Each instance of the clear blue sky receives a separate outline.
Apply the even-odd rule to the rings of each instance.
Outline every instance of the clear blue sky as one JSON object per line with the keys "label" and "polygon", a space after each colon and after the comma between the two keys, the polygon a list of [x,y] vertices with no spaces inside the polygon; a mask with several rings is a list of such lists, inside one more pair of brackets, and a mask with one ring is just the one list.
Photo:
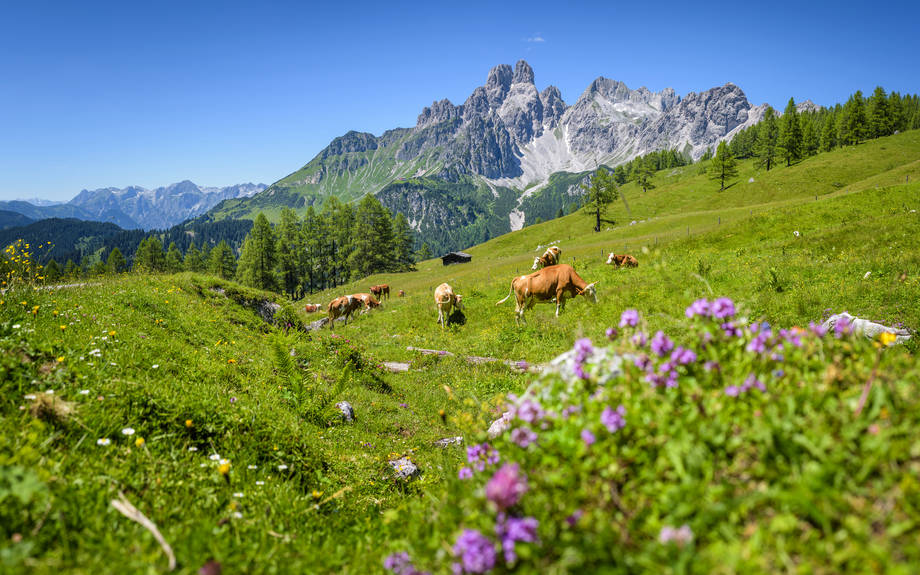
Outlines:
{"label": "clear blue sky", "polygon": [[0,201],[21,197],[69,200],[82,190],[133,185],[154,188],[187,179],[206,187],[248,182],[269,184],[302,167],[335,138],[351,129],[380,135],[385,129],[413,126],[422,107],[445,97],[460,105],[495,65],[525,59],[534,69],[537,89],[556,84],[570,106],[595,77],[602,76],[658,91],[672,86],[681,96],[731,82],[742,88],[752,104],[768,103],[781,109],[791,97],[827,106],[842,102],[858,88],[869,94],[877,85],[902,94],[920,93],[917,38],[911,27],[920,14],[917,2],[897,1],[893,4],[781,2],[776,3],[622,2],[303,2],[41,2],[5,2],[0,33]]}

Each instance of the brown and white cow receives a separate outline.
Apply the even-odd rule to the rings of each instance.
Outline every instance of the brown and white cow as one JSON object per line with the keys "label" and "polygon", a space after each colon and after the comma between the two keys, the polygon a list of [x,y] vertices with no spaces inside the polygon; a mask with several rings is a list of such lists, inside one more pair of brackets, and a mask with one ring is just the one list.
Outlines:
{"label": "brown and white cow", "polygon": [[626,254],[622,255],[618,255],[613,253],[610,253],[606,264],[612,264],[621,267],[638,267],[638,261],[631,255]]}
{"label": "brown and white cow", "polygon": [[345,295],[331,301],[328,305],[328,316],[330,329],[333,329],[335,319],[339,317],[344,317],[346,326],[349,316],[355,311],[360,308],[363,304],[361,300],[350,295]]}
{"label": "brown and white cow", "polygon": [[536,270],[559,264],[561,261],[561,250],[558,246],[553,246],[548,248],[541,257],[535,258],[532,270]]}
{"label": "brown and white cow", "polygon": [[438,309],[438,322],[444,329],[452,310],[452,306],[460,310],[464,309],[462,303],[462,296],[453,293],[452,288],[446,282],[436,288],[434,297],[436,305]]}
{"label": "brown and white cow", "polygon": [[596,288],[598,282],[586,283],[570,265],[560,264],[537,271],[528,275],[516,277],[512,280],[510,292],[508,296],[495,304],[501,305],[513,294],[516,298],[516,322],[520,323],[524,318],[525,311],[532,308],[536,303],[551,303],[555,298],[557,318],[564,309],[566,297],[573,298],[580,295],[586,297],[590,303],[598,303]]}
{"label": "brown and white cow", "polygon": [[370,289],[371,293],[375,296],[381,301],[383,301],[385,295],[388,300],[391,292],[388,284],[382,284],[380,285],[371,286]]}
{"label": "brown and white cow", "polygon": [[358,299],[363,303],[365,310],[373,309],[383,305],[376,299],[372,295],[365,293],[356,293],[351,296]]}
{"label": "brown and white cow", "polygon": [[310,313],[320,311],[322,305],[318,304],[306,304],[304,310],[305,312]]}
{"label": "brown and white cow", "polygon": [[405,297],[405,291],[403,290],[399,290],[397,294],[398,297]]}

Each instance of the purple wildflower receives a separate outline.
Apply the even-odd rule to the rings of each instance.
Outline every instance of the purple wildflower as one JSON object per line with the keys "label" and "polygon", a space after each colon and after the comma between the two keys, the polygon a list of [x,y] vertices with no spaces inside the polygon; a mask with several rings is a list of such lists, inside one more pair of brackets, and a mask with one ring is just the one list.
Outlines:
{"label": "purple wildflower", "polygon": [[704,363],[704,370],[708,372],[715,371],[721,371],[721,367],[719,363],[715,361],[709,360]]}
{"label": "purple wildflower", "polygon": [[409,408],[408,404],[404,403],[399,403],[398,405],[403,408],[407,409]]}
{"label": "purple wildflower", "polygon": [[736,312],[734,305],[731,299],[723,297],[714,301],[711,308],[712,314],[716,319],[722,319],[734,316]]}
{"label": "purple wildflower", "polygon": [[757,378],[755,374],[751,373],[745,380],[741,387],[741,391],[745,392],[749,391],[752,387],[756,387],[758,389],[762,392],[766,391],[765,385]]}
{"label": "purple wildflower", "polygon": [[537,528],[539,524],[535,518],[529,517],[521,519],[517,518],[513,518],[505,519],[504,514],[500,514],[499,520],[496,524],[496,533],[502,545],[506,563],[514,563],[517,558],[515,551],[515,546],[516,542],[532,543],[537,541]]}
{"label": "purple wildflower", "polygon": [[649,356],[645,354],[641,354],[634,359],[635,366],[644,371],[648,372],[653,370],[654,366]]}
{"label": "purple wildflower", "polygon": [[581,438],[587,446],[590,446],[596,442],[596,437],[591,431],[587,429],[583,429],[581,432]]}
{"label": "purple wildflower", "polygon": [[496,472],[486,485],[486,497],[496,505],[500,510],[504,510],[516,504],[521,496],[528,490],[527,477],[520,474],[518,464],[505,464]]}
{"label": "purple wildflower", "polygon": [[639,319],[639,314],[637,310],[633,309],[627,309],[621,314],[621,318],[619,323],[619,327],[634,327],[638,325]]}
{"label": "purple wildflower", "polygon": [[231,397],[230,400],[231,403],[235,403],[237,400],[237,398],[235,397]]}
{"label": "purple wildflower", "polygon": [[462,467],[458,472],[458,478],[462,480],[469,479],[473,477],[473,473],[472,469],[467,467]]}
{"label": "purple wildflower", "polygon": [[525,448],[531,444],[536,442],[537,438],[537,434],[528,427],[520,427],[512,430],[510,437],[512,441],[520,447]]}
{"label": "purple wildflower", "polygon": [[467,447],[467,452],[468,462],[478,471],[483,471],[487,465],[492,465],[496,463],[500,460],[499,452],[493,448],[488,444],[485,443]]}
{"label": "purple wildflower", "polygon": [[523,371],[527,371],[529,364],[525,361],[522,360],[518,362],[517,363],[518,368],[522,370]]}
{"label": "purple wildflower", "polygon": [[668,353],[674,348],[674,344],[667,336],[664,332],[659,330],[652,339],[651,344],[651,351],[662,357]]}
{"label": "purple wildflower", "polygon": [[851,320],[845,316],[839,318],[834,325],[834,331],[835,337],[839,338],[844,335],[847,335],[853,332],[853,328]]}
{"label": "purple wildflower", "polygon": [[466,529],[458,538],[453,548],[454,554],[460,557],[461,563],[456,565],[466,573],[485,573],[494,568],[496,557],[494,544],[478,530]]}
{"label": "purple wildflower", "polygon": [[726,387],[724,391],[726,395],[730,396],[731,397],[736,397],[739,395],[740,391],[738,387],[733,385],[729,385],[731,386]]}
{"label": "purple wildflower", "polygon": [[638,347],[644,347],[647,343],[647,335],[643,332],[639,331],[632,336],[631,340],[634,345]]}
{"label": "purple wildflower", "polygon": [[732,322],[727,322],[720,325],[720,328],[724,330],[724,335],[727,337],[740,337],[743,335],[741,329]]}
{"label": "purple wildflower", "polygon": [[666,544],[672,542],[676,543],[680,548],[693,541],[693,532],[686,523],[679,528],[676,529],[667,525],[661,529],[659,540],[662,544]]}
{"label": "purple wildflower", "polygon": [[780,337],[793,346],[799,348],[803,346],[799,330],[796,327],[792,330],[781,329],[779,333]]}
{"label": "purple wildflower", "polygon": [[539,403],[529,400],[525,400],[514,410],[514,414],[518,418],[528,423],[533,423],[544,417],[545,413]]}
{"label": "purple wildflower", "polygon": [[670,358],[672,362],[681,365],[687,365],[696,361],[698,355],[693,351],[679,345],[672,353]]}
{"label": "purple wildflower", "polygon": [[685,314],[688,318],[692,318],[696,315],[704,317],[709,317],[711,314],[711,310],[710,303],[704,298],[696,301],[685,310]]}
{"label": "purple wildflower", "polygon": [[612,341],[613,340],[617,338],[618,334],[617,329],[613,327],[609,327],[606,331],[605,334],[608,339]]}
{"label": "purple wildflower", "polygon": [[579,519],[583,516],[582,510],[576,509],[571,515],[566,518],[567,525],[574,527],[577,523]]}
{"label": "purple wildflower", "polygon": [[384,567],[394,573],[394,575],[426,575],[427,572],[424,573],[417,570],[411,562],[410,558],[407,552],[393,553],[384,560]]}
{"label": "purple wildflower", "polygon": [[626,426],[625,418],[626,412],[625,408],[621,403],[616,410],[611,409],[609,406],[605,408],[601,415],[601,422],[612,434]]}
{"label": "purple wildflower", "polygon": [[809,321],[809,330],[815,335],[820,338],[826,335],[828,330],[822,324],[818,324],[813,321]]}
{"label": "purple wildflower", "polygon": [[759,333],[747,344],[746,349],[747,351],[755,353],[763,353],[766,349],[766,345],[770,334],[761,332]]}

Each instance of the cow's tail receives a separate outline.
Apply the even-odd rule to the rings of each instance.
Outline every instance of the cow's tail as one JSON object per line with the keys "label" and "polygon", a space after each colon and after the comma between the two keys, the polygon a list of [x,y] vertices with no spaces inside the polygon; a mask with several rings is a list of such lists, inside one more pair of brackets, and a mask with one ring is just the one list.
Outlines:
{"label": "cow's tail", "polygon": [[511,285],[508,296],[507,296],[503,299],[495,304],[497,306],[502,304],[509,299],[514,292],[514,281],[518,278],[514,278],[511,283]]}

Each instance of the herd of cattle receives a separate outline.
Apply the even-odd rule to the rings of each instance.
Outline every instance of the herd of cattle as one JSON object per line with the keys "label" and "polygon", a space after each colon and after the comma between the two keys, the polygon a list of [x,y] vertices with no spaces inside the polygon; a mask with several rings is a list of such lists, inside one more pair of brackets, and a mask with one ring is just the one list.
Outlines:
{"label": "herd of cattle", "polygon": [[[537,303],[556,303],[556,317],[565,309],[565,299],[573,299],[577,296],[583,296],[591,303],[598,303],[596,287],[599,282],[587,283],[577,274],[572,266],[561,263],[561,248],[554,246],[547,249],[542,256],[535,258],[532,269],[534,273],[512,278],[509,295],[494,305],[500,305],[514,295],[516,303],[515,318],[517,323],[526,322],[523,314]],[[382,301],[391,297],[389,284],[370,286],[370,293],[359,293],[337,297],[326,306],[330,328],[338,317],[344,317],[346,324],[352,313],[362,308],[366,311],[380,307]],[[438,313],[438,322],[444,329],[454,308],[463,311],[462,296],[454,293],[450,285],[443,283],[433,292]],[[638,267],[638,261],[631,255],[610,253],[605,264],[621,267]],[[306,304],[305,312],[321,311],[321,304]],[[405,298],[405,291],[399,290],[396,296]]]}

